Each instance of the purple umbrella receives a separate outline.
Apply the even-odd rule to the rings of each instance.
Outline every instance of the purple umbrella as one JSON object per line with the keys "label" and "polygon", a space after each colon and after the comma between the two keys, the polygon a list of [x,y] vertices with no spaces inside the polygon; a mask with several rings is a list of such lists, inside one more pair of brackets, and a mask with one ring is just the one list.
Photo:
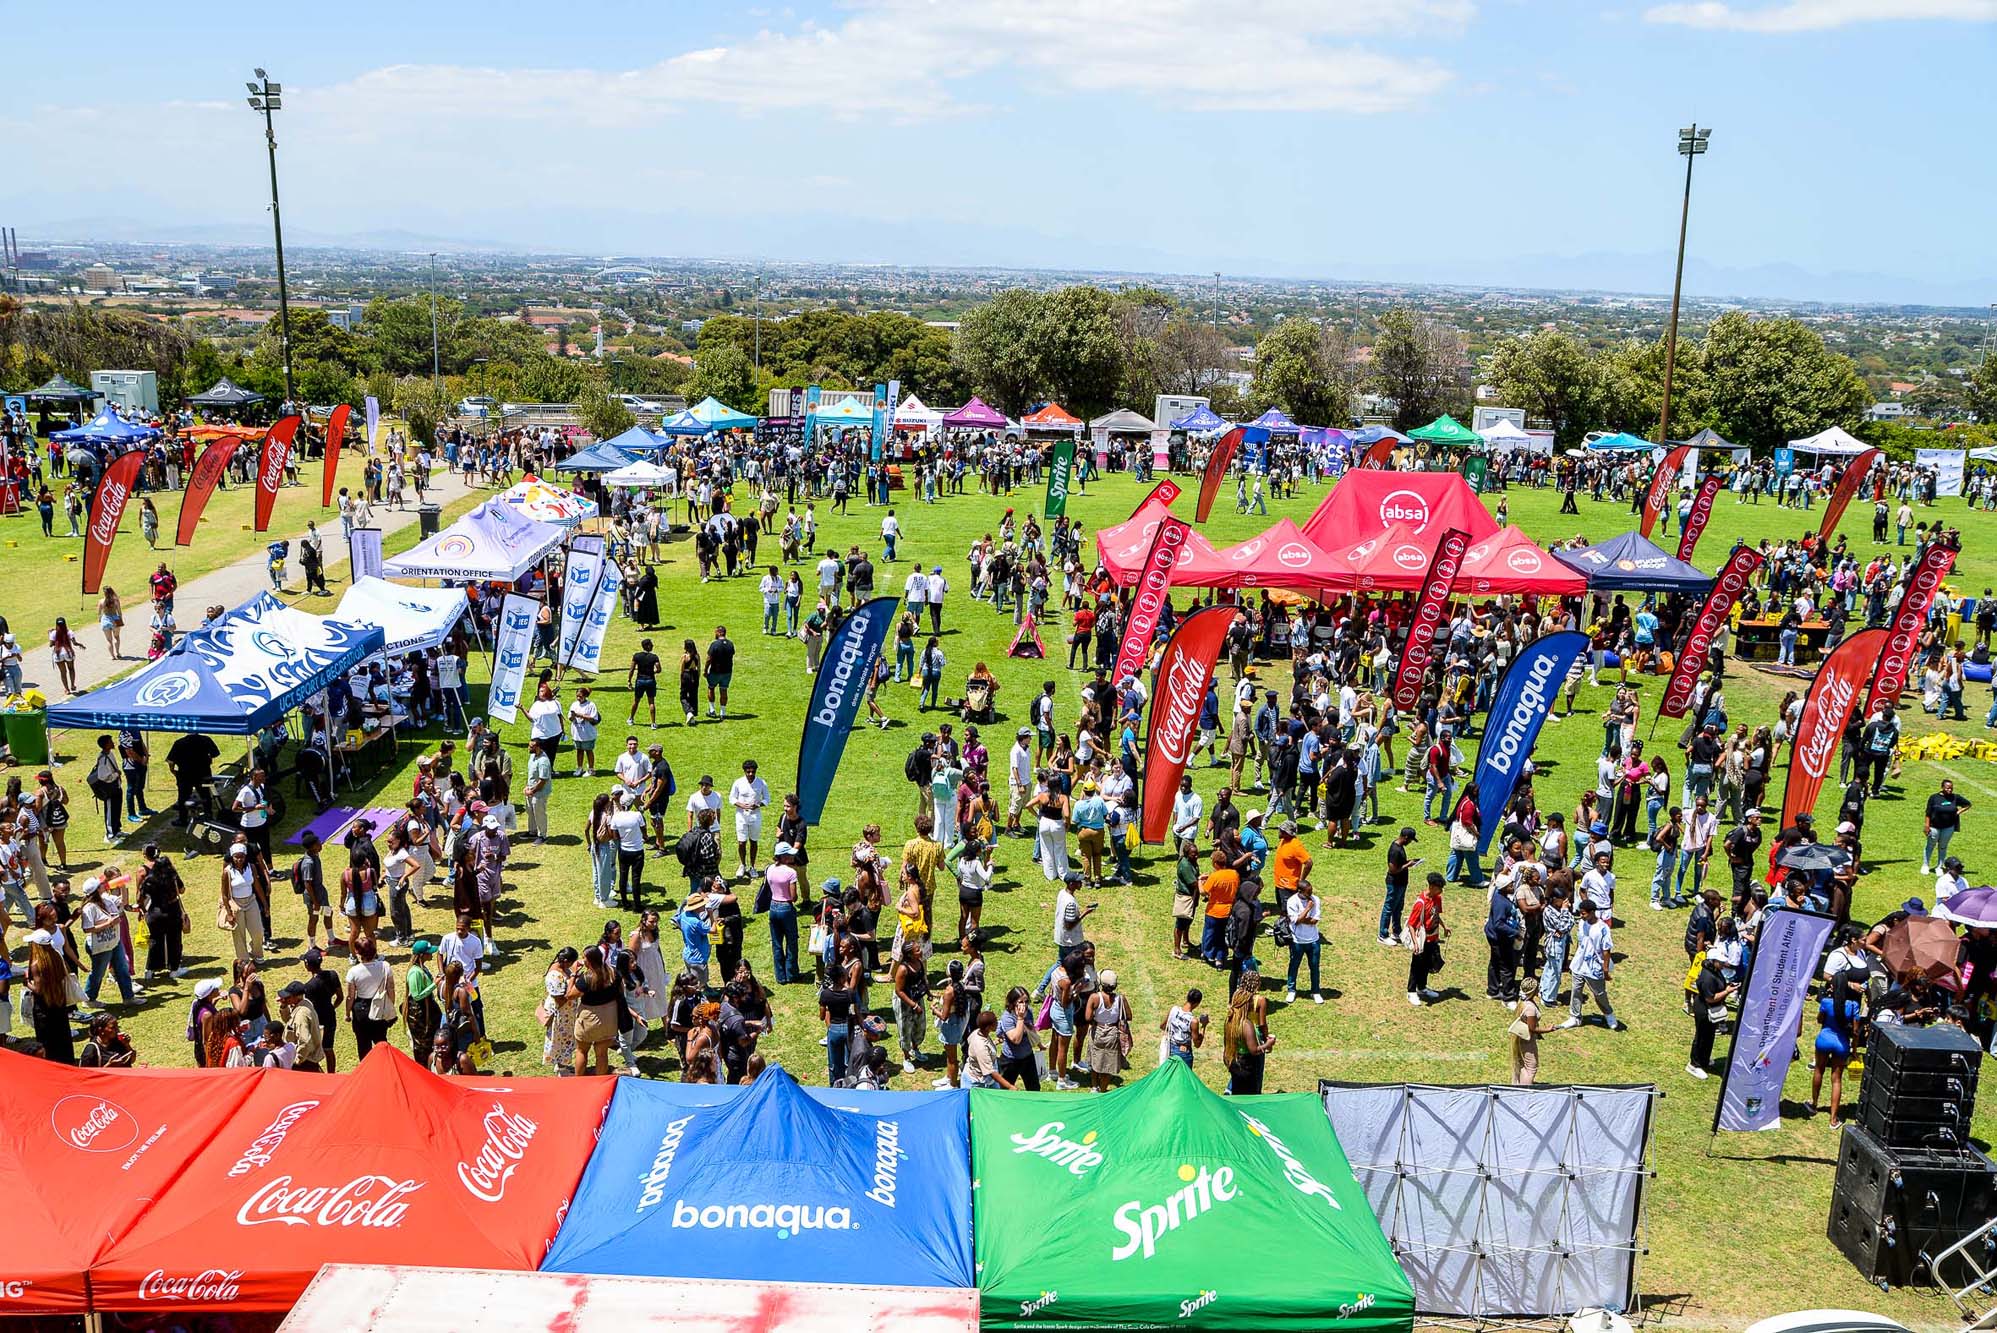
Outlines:
{"label": "purple umbrella", "polygon": [[1965,926],[1997,929],[1997,886],[1981,886],[1960,891],[1949,898],[1946,903],[1936,905],[1934,916]]}

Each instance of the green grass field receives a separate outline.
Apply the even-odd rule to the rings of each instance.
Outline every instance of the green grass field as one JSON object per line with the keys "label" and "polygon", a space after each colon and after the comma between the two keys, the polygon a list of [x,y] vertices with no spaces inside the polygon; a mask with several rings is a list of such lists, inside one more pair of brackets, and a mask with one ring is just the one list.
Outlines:
{"label": "green grass field", "polygon": [[[1613,997],[1628,1029],[1614,1034],[1593,1024],[1542,1042],[1542,1082],[1657,1083],[1662,1087],[1641,1291],[1679,1327],[1737,1328],[1761,1315],[1806,1306],[1874,1307],[1925,1327],[1952,1324],[1953,1312],[1939,1296],[1869,1289],[1823,1237],[1838,1141],[1823,1118],[1802,1119],[1808,1068],[1792,1070],[1786,1093],[1798,1105],[1773,1133],[1709,1138],[1718,1080],[1697,1084],[1682,1072],[1692,1028],[1680,1005],[1683,916],[1644,909],[1651,856],[1627,850],[1619,858],[1623,916]],[[1359,849],[1328,852],[1310,836],[1325,904],[1325,971],[1336,996],[1325,1006],[1274,1004],[1269,1090],[1311,1090],[1320,1077],[1455,1083],[1506,1080],[1509,1012],[1481,997],[1480,895],[1451,889],[1457,938],[1441,980],[1448,1002],[1415,1011],[1404,1000],[1405,955],[1374,943],[1385,839],[1420,808],[1391,778],[1382,794],[1384,821],[1367,829]],[[660,728],[636,733],[662,742],[684,790],[705,770],[724,784],[753,756],[779,799],[790,787],[809,684],[799,643],[760,634],[760,602],[751,577],[700,585],[689,542],[670,546],[660,599],[668,627],[652,635],[670,666],[682,637],[704,643],[722,622],[741,645],[727,722],[681,726],[669,695]],[[550,844],[518,846],[485,1008],[503,1069],[540,1072],[540,1034],[533,1015],[551,950],[595,941],[602,924],[579,834],[592,798],[606,784],[565,777],[557,784]],[[1080,680],[1057,663],[1006,659],[1013,622],[964,596],[966,547],[1011,505],[1023,511],[1039,502],[1037,489],[1001,501],[975,495],[896,505],[906,533],[901,564],[882,565],[878,586],[897,591],[911,559],[944,566],[952,584],[943,640],[952,684],[981,658],[1001,677],[1003,724],[986,731],[996,755],[1042,679],[1056,679],[1070,725]],[[894,726],[854,732],[824,822],[811,837],[811,879],[847,874],[846,851],[866,822],[881,821],[890,847],[909,835],[915,804],[900,765],[924,725],[912,688],[885,689]],[[1873,863],[1854,910],[1868,919],[1933,886],[1918,875],[1920,804],[1946,770],[1976,805],[1957,844],[1975,883],[1987,878],[1979,826],[1997,807],[1997,768],[1966,759],[1947,767],[1916,763],[1872,811],[1865,844]],[[1136,888],[1105,891],[1090,927],[1103,965],[1118,968],[1142,1033],[1192,984],[1220,992],[1214,973],[1170,960],[1169,857],[1147,850]],[[1002,841],[999,883],[987,900],[988,996],[1037,980],[1048,961],[1051,896],[1023,841]],[[192,977],[156,988],[130,1023],[147,1063],[189,1064],[181,1032],[194,979],[226,972],[228,947],[196,906]],[[1539,744],[1542,800],[1565,811],[1592,777],[1606,689],[1583,689],[1577,718],[1547,726]],[[1601,539],[1631,527],[1627,506],[1583,502],[1581,519],[1557,517],[1555,492],[1513,491],[1510,520],[1545,542],[1580,531]],[[811,989],[797,985],[779,997],[777,1030],[763,1049],[811,1083],[825,1078]],[[1709,566],[1735,534],[1751,539],[1812,530],[1819,517],[1721,497],[1702,549]],[[1931,511],[1965,527],[1969,545],[1953,583],[1977,593],[1997,576],[1989,538],[1997,524],[1951,502]],[[1729,709],[1737,720],[1766,721],[1789,681],[1729,667]],[[1318,489],[1272,506],[1271,518],[1234,515],[1229,494],[1205,529],[1217,546],[1254,534],[1283,512],[1302,520],[1322,494]],[[1090,531],[1124,519],[1141,492],[1121,477],[1069,502]],[[821,513],[821,544],[878,548],[879,511],[855,506],[850,518]],[[603,680],[602,768],[621,745],[627,700],[621,674]],[[302,915],[279,887],[277,980],[296,975]],[[82,809],[70,833],[73,867],[100,862],[79,771],[68,782]],[[404,765],[376,786],[386,804],[406,789],[420,743],[404,746]],[[624,619],[614,622],[604,661],[623,663],[640,637]],[[186,868],[200,903],[213,893],[218,861],[204,856]],[[1861,551],[1870,550],[1870,504],[1855,504],[1843,528]],[[0,604],[14,610],[33,598],[11,567],[3,567]],[[651,862],[650,883],[677,898],[683,888],[673,861]],[[649,1074],[676,1078],[676,1064],[656,1038],[643,1061]],[[751,921],[747,954],[768,977],[768,933]],[[1447,850],[1441,830],[1424,829],[1417,849],[1438,867]],[[1976,686],[1965,734],[1978,734],[1988,687]],[[506,732],[524,774],[525,721]],[[1220,1085],[1226,1077],[1210,1054],[1200,1059],[1201,1076]],[[419,917],[431,934],[448,928],[442,908]],[[1195,777],[1209,801],[1221,774],[1201,769]],[[1662,689],[1660,677],[1643,682],[1646,714]],[[1048,650],[1062,658],[1060,623],[1048,626]],[[1925,734],[1933,720],[1908,716],[1908,734]],[[165,774],[156,765],[154,804],[164,799]],[[217,498],[219,517],[247,491]],[[89,741],[72,735],[60,748],[78,753]],[[1138,1041],[1137,1073],[1155,1043]],[[901,1083],[928,1088],[931,1070]]]}

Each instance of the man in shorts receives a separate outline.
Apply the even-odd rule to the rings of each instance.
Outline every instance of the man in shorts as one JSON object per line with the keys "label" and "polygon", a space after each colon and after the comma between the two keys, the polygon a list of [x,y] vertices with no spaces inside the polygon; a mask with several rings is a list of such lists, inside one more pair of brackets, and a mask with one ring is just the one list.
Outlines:
{"label": "man in shorts", "polygon": [[647,758],[649,766],[648,780],[643,796],[643,809],[650,822],[654,842],[661,855],[665,853],[669,844],[666,835],[666,815],[677,788],[673,773],[663,754],[662,746],[655,742],[648,747]]}
{"label": "man in shorts", "polygon": [[653,641],[647,638],[641,640],[640,649],[633,654],[627,676],[627,685],[631,692],[631,711],[626,724],[635,724],[639,703],[644,700],[649,706],[651,726],[657,727],[656,695],[660,660],[653,650]]}
{"label": "man in shorts", "polygon": [[705,677],[708,690],[708,715],[712,718],[725,718],[734,663],[735,645],[728,637],[725,625],[717,625],[714,636],[707,649],[705,664]]}
{"label": "man in shorts", "polygon": [[738,878],[748,878],[756,872],[763,811],[771,799],[768,785],[757,776],[757,762],[751,759],[743,762],[741,775],[732,785],[727,797],[735,812],[735,828],[738,847]]}
{"label": "man in shorts", "polygon": [[1031,729],[1022,726],[1016,733],[1015,744],[1008,754],[1008,782],[1009,798],[1007,814],[1006,833],[1021,837],[1020,818],[1034,790],[1034,764],[1029,744],[1033,737]]}

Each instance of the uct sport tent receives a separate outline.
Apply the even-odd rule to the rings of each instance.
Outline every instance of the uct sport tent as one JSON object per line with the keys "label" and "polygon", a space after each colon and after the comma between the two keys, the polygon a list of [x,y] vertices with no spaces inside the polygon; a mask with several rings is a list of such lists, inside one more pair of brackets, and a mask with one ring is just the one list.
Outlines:
{"label": "uct sport tent", "polygon": [[611,1090],[609,1079],[445,1078],[421,1069],[397,1048],[383,1042],[351,1074],[264,1081],[95,1265],[90,1276],[91,1304],[99,1310],[146,1310],[168,1324],[188,1312],[287,1310],[326,1263],[413,1263],[450,1267],[532,1270],[546,1251],[588,1158]]}
{"label": "uct sport tent", "polygon": [[442,578],[469,581],[518,579],[565,539],[562,528],[531,519],[510,505],[489,501],[478,506],[443,531],[384,563],[383,574],[398,578]]}
{"label": "uct sport tent", "polygon": [[1711,588],[1712,578],[1688,563],[1680,560],[1637,532],[1629,532],[1596,545],[1553,552],[1555,558],[1586,577],[1589,591],[1649,591],[1700,594]]}
{"label": "uct sport tent", "polygon": [[1402,1333],[1412,1325],[1413,1294],[1333,1132],[1320,1099],[1307,1093],[1224,1098],[1206,1088],[1186,1065],[1173,1058],[1142,1079],[1096,1097],[971,1090],[976,1255],[985,1329],[1177,1327],[1196,1329],[1335,1329]]}
{"label": "uct sport tent", "polygon": [[128,421],[113,407],[104,407],[89,423],[56,432],[49,438],[65,445],[82,445],[118,450],[148,442],[159,437],[162,433],[157,427]]}
{"label": "uct sport tent", "polygon": [[744,1089],[622,1080],[576,1196],[542,1268],[560,1272],[838,1283],[877,1273],[903,1285],[961,1288],[973,1286],[967,1105],[963,1093],[887,1094],[801,1088],[783,1069],[772,1067]]}
{"label": "uct sport tent", "polygon": [[1465,530],[1473,542],[1497,533],[1498,525],[1475,491],[1455,472],[1409,472],[1364,468],[1345,471],[1301,528],[1305,536],[1328,551],[1337,552],[1402,522],[1432,543],[1439,528],[1457,527]]}
{"label": "uct sport tent", "polygon": [[325,1076],[246,1068],[219,1079],[210,1070],[79,1069],[0,1051],[0,1187],[10,1211],[5,1269],[7,1314],[82,1314],[88,1307],[88,1272],[109,1246],[123,1236],[148,1205],[215,1136],[259,1088],[277,1084],[299,1094]]}
{"label": "uct sport tent", "polygon": [[372,575],[357,579],[341,596],[330,618],[352,624],[378,626],[384,634],[383,651],[393,656],[441,645],[470,605],[462,589],[414,587],[392,583]]}
{"label": "uct sport tent", "polygon": [[384,649],[382,627],[315,615],[283,604],[267,591],[183,637],[165,655],[133,675],[49,707],[45,722],[50,729],[92,728],[250,735],[273,723],[355,665]]}

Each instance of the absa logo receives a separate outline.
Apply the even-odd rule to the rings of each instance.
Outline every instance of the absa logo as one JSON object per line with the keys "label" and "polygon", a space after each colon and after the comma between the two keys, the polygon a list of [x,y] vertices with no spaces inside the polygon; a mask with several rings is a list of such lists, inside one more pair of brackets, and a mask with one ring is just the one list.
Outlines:
{"label": "absa logo", "polygon": [[1426,529],[1430,521],[1430,509],[1427,500],[1415,491],[1403,489],[1391,492],[1380,501],[1379,517],[1383,526],[1390,526],[1396,522],[1407,522],[1418,535]]}

